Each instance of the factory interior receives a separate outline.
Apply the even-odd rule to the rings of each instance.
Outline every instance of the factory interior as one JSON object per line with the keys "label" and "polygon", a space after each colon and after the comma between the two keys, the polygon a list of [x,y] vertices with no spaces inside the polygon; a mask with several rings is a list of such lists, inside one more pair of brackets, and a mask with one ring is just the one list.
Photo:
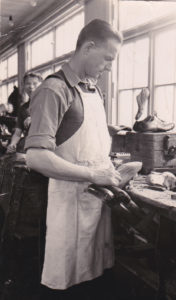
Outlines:
{"label": "factory interior", "polygon": [[[176,0],[32,0],[0,0],[0,300],[141,300],[176,300]],[[98,33],[96,25],[99,21],[109,26],[112,36],[108,39],[105,33],[96,37],[98,42],[94,42],[94,36]],[[86,291],[92,288],[91,283],[102,277],[110,267],[111,274],[99,283],[100,292],[92,291],[93,296]],[[103,55],[107,65],[96,76],[92,75]],[[89,112],[94,96],[101,100],[102,112],[95,104]],[[77,297],[73,287],[81,284],[81,297]],[[108,172],[103,158],[108,148],[109,152],[106,159],[111,166]],[[96,22],[90,35],[85,30],[91,22]],[[78,49],[78,44],[83,30],[86,38]],[[100,171],[106,173],[99,184],[97,177]],[[104,215],[105,212],[110,215],[110,226]],[[80,121],[82,111],[83,117],[78,129],[74,127]],[[81,77],[78,71],[84,70],[85,77]],[[99,238],[99,227],[105,229]],[[111,181],[111,176],[116,176],[116,184]],[[109,243],[111,238],[113,247],[112,254]],[[114,55],[114,43],[118,49]],[[47,287],[47,291],[41,289],[41,285]],[[90,106],[84,103],[90,99]],[[78,117],[74,122],[73,113]],[[65,290],[72,294],[64,294]]]}

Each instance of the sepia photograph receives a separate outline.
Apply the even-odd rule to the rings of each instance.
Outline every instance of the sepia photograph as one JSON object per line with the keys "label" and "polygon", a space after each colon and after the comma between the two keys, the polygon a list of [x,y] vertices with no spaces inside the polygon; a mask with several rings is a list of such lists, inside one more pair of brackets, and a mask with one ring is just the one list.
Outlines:
{"label": "sepia photograph", "polygon": [[0,0],[0,300],[176,300],[176,0]]}

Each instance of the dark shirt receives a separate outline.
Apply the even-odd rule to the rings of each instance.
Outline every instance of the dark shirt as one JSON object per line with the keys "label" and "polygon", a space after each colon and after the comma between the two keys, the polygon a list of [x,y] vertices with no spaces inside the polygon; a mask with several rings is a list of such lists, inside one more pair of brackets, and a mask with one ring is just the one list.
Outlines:
{"label": "dark shirt", "polygon": [[29,109],[29,107],[30,101],[29,101],[25,103],[19,108],[19,111],[17,121],[16,128],[17,128],[21,129],[25,136],[26,134],[27,136],[28,131],[29,130],[24,127],[24,122],[26,118],[30,116]]}
{"label": "dark shirt", "polygon": [[11,116],[16,117],[18,116],[18,112],[19,110],[20,104],[22,101],[22,96],[19,91],[18,87],[14,86],[14,88],[13,92],[9,95],[8,99],[8,103],[13,105],[13,113],[12,111]]}

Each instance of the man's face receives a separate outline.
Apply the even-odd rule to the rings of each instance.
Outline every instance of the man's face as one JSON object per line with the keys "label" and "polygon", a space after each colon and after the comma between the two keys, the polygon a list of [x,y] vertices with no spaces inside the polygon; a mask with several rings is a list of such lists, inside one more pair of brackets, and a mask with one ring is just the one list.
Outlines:
{"label": "man's face", "polygon": [[120,43],[113,39],[109,39],[103,43],[95,45],[95,46],[90,49],[85,66],[85,73],[87,77],[89,77],[97,79],[101,76],[104,71],[110,71],[112,66],[112,63],[118,53],[119,53],[121,45]]}
{"label": "man's face", "polygon": [[24,89],[26,93],[27,93],[30,98],[31,96],[31,95],[40,84],[41,83],[37,77],[27,77],[24,83]]}

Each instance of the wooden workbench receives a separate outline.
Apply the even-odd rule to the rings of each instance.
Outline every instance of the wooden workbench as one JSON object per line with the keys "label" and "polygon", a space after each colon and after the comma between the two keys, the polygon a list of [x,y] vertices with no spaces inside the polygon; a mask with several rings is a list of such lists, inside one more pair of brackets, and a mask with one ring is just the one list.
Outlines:
{"label": "wooden workbench", "polygon": [[146,176],[139,175],[136,179],[133,180],[127,188],[128,192],[133,199],[138,202],[139,205],[149,207],[159,213],[159,214],[164,216],[174,221],[176,221],[176,199],[172,199],[172,194],[174,198],[176,196],[176,192],[170,191],[169,190],[161,191],[153,190],[151,186],[146,183]]}
{"label": "wooden workbench", "polygon": [[[150,261],[151,250],[148,253],[142,250],[142,255],[138,249],[142,249],[141,244],[135,250],[136,240],[130,240],[132,248],[128,247],[131,251],[127,251],[127,255],[125,257],[125,246],[120,253],[120,259],[118,258],[125,267],[135,273],[146,282],[155,288],[157,296],[156,300],[171,300],[176,299],[176,201],[170,197],[176,193],[167,190],[163,191],[153,190],[146,182],[146,176],[140,175],[131,182],[127,188],[127,190],[133,201],[137,203],[146,214],[139,224],[133,224],[135,229],[139,230],[139,232],[144,239],[144,248],[149,249],[152,244],[153,250],[153,262]],[[150,239],[150,234],[154,229],[154,239]],[[144,262],[145,258],[148,262],[141,266],[141,261]],[[155,265],[155,268],[150,270],[150,264]],[[155,217],[156,222],[153,221]]]}

